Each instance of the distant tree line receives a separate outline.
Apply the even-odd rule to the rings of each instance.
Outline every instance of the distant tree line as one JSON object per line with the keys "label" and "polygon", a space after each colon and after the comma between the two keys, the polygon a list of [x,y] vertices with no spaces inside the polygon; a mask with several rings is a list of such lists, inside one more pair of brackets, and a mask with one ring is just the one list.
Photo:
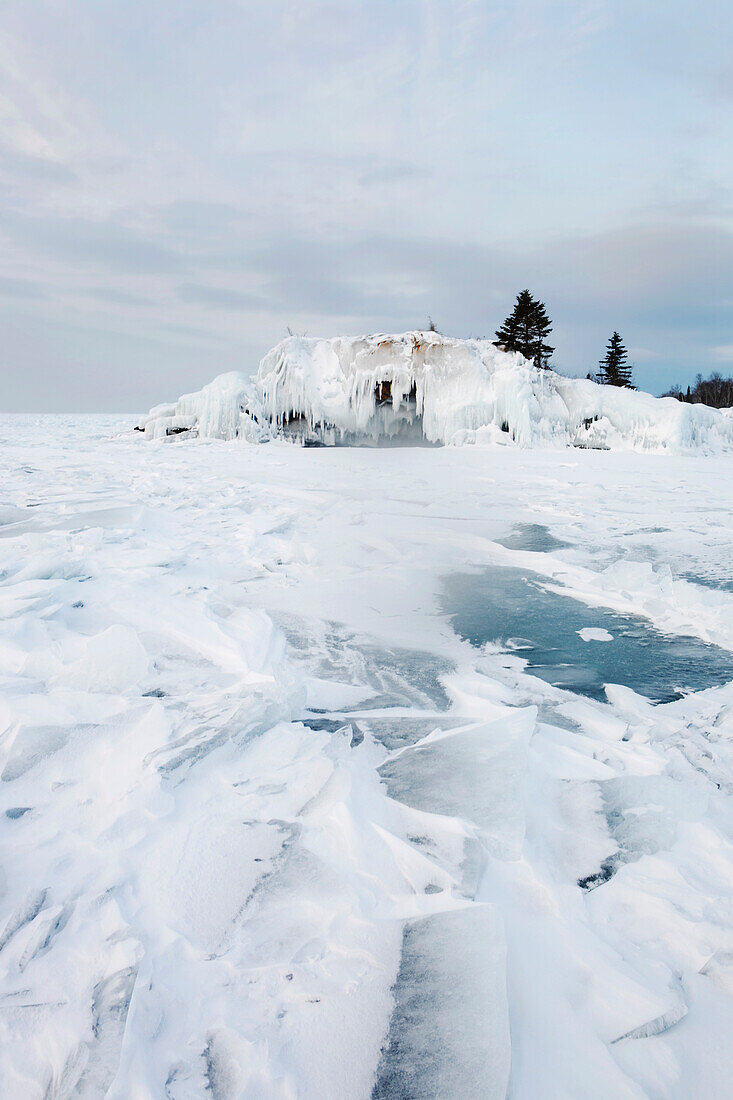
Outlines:
{"label": "distant tree line", "polygon": [[662,396],[676,397],[679,401],[695,404],[704,404],[716,408],[728,408],[733,407],[733,378],[723,378],[719,371],[711,374],[709,378],[703,379],[701,373],[697,374],[694,389],[688,385],[685,393],[679,386],[674,386]]}

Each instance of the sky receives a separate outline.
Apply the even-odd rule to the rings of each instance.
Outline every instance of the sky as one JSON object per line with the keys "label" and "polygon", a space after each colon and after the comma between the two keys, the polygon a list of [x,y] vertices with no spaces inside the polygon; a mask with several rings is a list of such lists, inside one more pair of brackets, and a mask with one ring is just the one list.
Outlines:
{"label": "sky", "polygon": [[492,336],[524,287],[544,301],[553,323],[554,364],[563,373],[584,375],[595,367],[614,328],[630,350],[638,386],[655,393],[717,370],[733,375],[733,8],[706,0],[526,0],[521,4],[461,0],[3,0],[0,20],[0,411],[140,411],[199,387],[224,370],[254,371],[262,355],[289,331],[323,336],[427,327],[429,317],[450,336]]}

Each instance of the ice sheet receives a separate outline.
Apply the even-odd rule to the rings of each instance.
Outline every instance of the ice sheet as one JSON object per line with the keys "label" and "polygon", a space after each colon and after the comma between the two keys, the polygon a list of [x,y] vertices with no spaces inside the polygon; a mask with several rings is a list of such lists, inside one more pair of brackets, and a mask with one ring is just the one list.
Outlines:
{"label": "ice sheet", "polygon": [[[521,651],[472,646],[453,631],[440,603],[442,577],[515,569],[587,613],[576,629],[603,630],[607,611],[642,624],[652,657],[659,632],[733,652],[733,595],[682,577],[724,577],[733,550],[731,458],[509,447],[382,450],[312,449],[195,439],[185,446],[137,446],[130,418],[3,418],[0,505],[0,1081],[12,1098],[84,1097],[367,1098],[378,1088],[398,1094],[416,1072],[424,1090],[534,1097],[724,1096],[730,1082],[733,930],[733,687],[724,676],[662,705],[618,682],[598,699],[548,683],[527,667]],[[607,641],[575,639],[574,661],[593,661],[619,638]],[[572,626],[564,612],[547,621],[553,643]]]}

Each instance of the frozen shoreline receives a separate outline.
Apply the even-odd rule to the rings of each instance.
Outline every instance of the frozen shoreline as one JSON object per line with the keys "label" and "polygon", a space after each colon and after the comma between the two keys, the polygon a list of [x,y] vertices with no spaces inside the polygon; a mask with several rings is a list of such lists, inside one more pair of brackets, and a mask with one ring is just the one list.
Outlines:
{"label": "frozen shoreline", "polygon": [[[726,585],[733,548],[733,459],[583,451],[486,449],[306,450],[279,443],[260,447],[201,440],[146,448],[112,434],[128,420],[37,417],[2,417],[0,609],[3,869],[0,910],[0,1077],[21,1097],[82,1095],[201,1097],[367,1097],[376,1081],[399,1083],[455,1019],[445,988],[462,982],[479,1011],[459,1017],[466,1039],[429,1070],[464,1096],[504,1095],[508,1076],[515,1099],[547,1095],[610,1097],[723,1095],[733,1069],[728,1041],[733,1013],[732,683],[656,707],[624,687],[610,689],[606,703],[561,690],[523,671],[522,653],[473,648],[455,635],[439,604],[443,576],[496,564],[530,571],[586,604],[643,616],[659,630],[696,637],[733,652],[733,593],[682,579],[695,573]],[[557,542],[545,550],[520,549],[507,538],[521,523],[547,529]],[[442,1011],[408,1018],[399,999],[418,996],[430,982]],[[475,1093],[475,1044],[493,1054]]]}
{"label": "frozen shoreline", "polygon": [[582,379],[564,377],[552,370],[538,369],[519,354],[504,351],[488,340],[450,338],[432,331],[322,339],[290,336],[265,355],[253,377],[236,371],[220,375],[197,392],[182,395],[173,403],[156,405],[135,427],[148,440],[180,435],[254,442],[285,436],[309,445],[372,444],[399,441],[427,444],[542,447],[649,451],[668,454],[733,452],[733,424],[718,409]]}

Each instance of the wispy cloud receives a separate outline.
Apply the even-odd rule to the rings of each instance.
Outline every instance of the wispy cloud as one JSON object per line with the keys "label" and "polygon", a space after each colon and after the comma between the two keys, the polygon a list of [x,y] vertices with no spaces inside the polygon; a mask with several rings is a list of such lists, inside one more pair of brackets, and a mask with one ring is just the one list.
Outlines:
{"label": "wispy cloud", "polygon": [[261,309],[267,305],[267,300],[263,297],[234,289],[225,287],[195,284],[183,284],[177,288],[177,294],[181,301],[205,306],[211,308],[237,311],[241,312],[248,309]]}
{"label": "wispy cloud", "polygon": [[35,300],[47,299],[48,295],[45,289],[38,282],[31,280],[0,276],[0,296],[5,297]]}
{"label": "wispy cloud", "polygon": [[655,10],[594,0],[529,0],[519,7],[478,1],[400,0],[385,6],[362,0],[322,0],[274,5],[267,0],[168,0],[99,4],[89,0],[8,0],[0,14],[0,292],[3,302],[2,407],[38,399],[79,407],[132,406],[141,387],[154,401],[158,388],[199,385],[221,368],[250,368],[287,327],[328,332],[416,325],[431,315],[455,333],[491,334],[524,284],[545,299],[555,322],[558,364],[582,374],[597,361],[610,331],[617,327],[635,352],[639,381],[651,388],[728,360],[733,308],[725,287],[733,285],[731,154],[722,138],[728,63],[718,7],[701,0],[691,25],[681,0]]}
{"label": "wispy cloud", "polygon": [[733,363],[733,344],[715,346],[710,349],[713,357],[717,363]]}
{"label": "wispy cloud", "polygon": [[39,218],[0,212],[0,229],[10,240],[33,250],[40,255],[53,257],[65,264],[81,266],[90,265],[107,271],[137,272],[142,274],[181,271],[186,265],[185,257],[159,241],[151,238],[140,228],[107,218],[100,219],[44,216]]}

